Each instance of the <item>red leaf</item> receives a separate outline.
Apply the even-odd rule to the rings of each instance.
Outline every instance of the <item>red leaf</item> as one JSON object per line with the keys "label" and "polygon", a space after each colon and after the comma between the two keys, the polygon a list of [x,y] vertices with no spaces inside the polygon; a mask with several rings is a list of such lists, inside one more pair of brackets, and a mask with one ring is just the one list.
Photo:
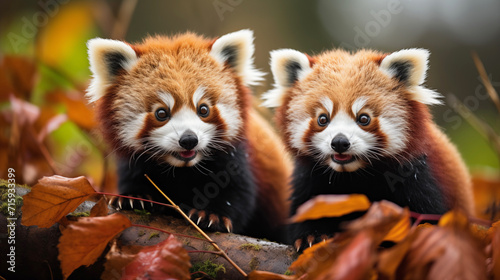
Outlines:
{"label": "red leaf", "polygon": [[375,259],[375,246],[368,232],[360,232],[338,256],[335,264],[315,278],[319,280],[346,280],[367,279],[371,272],[373,267],[373,263]]}
{"label": "red leaf", "polygon": [[148,247],[144,249],[138,254],[136,259],[126,266],[122,278],[123,279],[191,279],[189,268],[191,267],[190,260],[187,252],[183,247],[182,243],[177,240],[172,234],[167,239],[157,245]]}

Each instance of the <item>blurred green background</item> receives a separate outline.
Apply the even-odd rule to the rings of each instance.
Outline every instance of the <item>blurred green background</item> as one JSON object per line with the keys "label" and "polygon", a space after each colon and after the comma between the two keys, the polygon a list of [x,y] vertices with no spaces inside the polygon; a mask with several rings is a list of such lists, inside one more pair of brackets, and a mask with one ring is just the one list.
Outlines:
{"label": "blurred green background", "polygon": [[[17,97],[42,108],[51,108],[48,119],[59,114],[67,114],[72,122],[66,122],[52,132],[44,142],[53,156],[53,161],[65,175],[89,174],[103,182],[103,160],[94,144],[100,140],[92,130],[94,125],[80,105],[90,74],[88,68],[85,41],[96,36],[136,42],[150,34],[173,34],[187,30],[213,37],[244,28],[255,30],[256,64],[258,68],[270,73],[268,63],[270,50],[281,48],[293,48],[313,55],[336,46],[348,49],[372,48],[388,52],[396,51],[403,48],[418,47],[429,49],[431,53],[427,84],[429,88],[436,89],[444,95],[454,94],[477,116],[493,127],[497,134],[500,130],[500,119],[494,104],[488,96],[471,57],[471,51],[476,51],[483,62],[493,86],[498,90],[500,85],[500,1],[490,0],[418,0],[309,1],[287,0],[266,1],[262,0],[124,1],[70,1],[66,0],[12,1],[0,1],[0,52],[3,67],[0,75],[13,78],[12,67],[20,66],[6,63],[6,57],[26,57],[33,63],[36,74],[28,77],[33,84],[24,94],[12,89],[0,79],[0,102],[4,111],[10,107],[9,94],[15,91]],[[458,146],[469,166],[473,169],[486,167],[494,170],[499,168],[498,158],[487,142],[448,105],[432,108],[437,122]],[[3,145],[13,142],[7,122],[2,121]],[[268,73],[265,83],[255,89],[257,96],[270,88],[272,76]],[[27,72],[22,67],[13,72],[18,74]],[[4,155],[2,162],[7,165],[9,158]]]}

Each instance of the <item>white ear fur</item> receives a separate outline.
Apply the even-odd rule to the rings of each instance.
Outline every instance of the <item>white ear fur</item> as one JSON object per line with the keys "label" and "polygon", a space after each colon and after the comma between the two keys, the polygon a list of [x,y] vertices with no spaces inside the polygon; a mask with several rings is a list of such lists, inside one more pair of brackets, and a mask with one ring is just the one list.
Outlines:
{"label": "white ear fur", "polygon": [[262,95],[263,102],[261,106],[272,108],[281,106],[283,102],[283,98],[287,89],[291,87],[296,81],[303,79],[306,75],[312,71],[308,57],[304,53],[291,49],[281,49],[270,52],[271,58],[270,62],[271,68],[275,82],[274,89],[270,90]]}
{"label": "white ear fur", "polygon": [[398,80],[403,83],[405,83],[411,93],[413,93],[413,100],[429,105],[441,104],[440,98],[440,94],[434,91],[421,86],[425,81],[428,64],[429,50],[414,48],[412,49],[406,49],[395,52],[385,57],[380,64],[380,69],[389,76]]}
{"label": "white ear fur", "polygon": [[246,85],[255,85],[262,81],[265,74],[254,67],[254,48],[253,39],[254,41],[253,31],[246,29],[227,34],[222,36],[213,43],[210,53],[219,63],[223,64],[228,63],[231,67],[235,69],[236,73],[242,78],[242,82]]}
{"label": "white ear fur", "polygon": [[114,80],[118,71],[122,69],[128,71],[133,67],[137,60],[137,56],[134,50],[127,44],[121,41],[106,39],[96,38],[88,41],[87,43],[90,66],[90,69],[93,74],[93,78],[89,87],[86,95],[89,99],[89,102],[94,102],[101,98],[105,93],[107,88]]}

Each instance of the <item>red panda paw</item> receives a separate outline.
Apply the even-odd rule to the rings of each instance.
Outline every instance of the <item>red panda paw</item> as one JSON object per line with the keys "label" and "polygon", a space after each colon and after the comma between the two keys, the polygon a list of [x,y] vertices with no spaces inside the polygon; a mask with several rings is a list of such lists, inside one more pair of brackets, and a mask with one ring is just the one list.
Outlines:
{"label": "red panda paw", "polygon": [[138,198],[136,199],[128,198],[112,196],[112,197],[105,197],[107,201],[108,205],[114,208],[118,211],[123,210],[131,210],[135,209],[142,210],[152,210],[153,206],[153,203],[142,200],[143,199],[152,200],[151,196],[148,195],[145,197],[134,195],[129,195],[127,196]]}
{"label": "red panda paw", "polygon": [[300,238],[295,240],[294,245],[294,246],[297,251],[297,252],[302,251],[308,248],[317,243],[321,242],[325,242],[329,237],[329,236],[325,234],[319,235],[314,235],[310,234],[312,235],[307,235],[306,237]]}
{"label": "red panda paw", "polygon": [[204,229],[215,231],[223,231],[232,232],[233,228],[233,224],[230,218],[212,213],[208,213],[208,211],[202,210],[191,209],[188,214],[188,217],[199,226]]}

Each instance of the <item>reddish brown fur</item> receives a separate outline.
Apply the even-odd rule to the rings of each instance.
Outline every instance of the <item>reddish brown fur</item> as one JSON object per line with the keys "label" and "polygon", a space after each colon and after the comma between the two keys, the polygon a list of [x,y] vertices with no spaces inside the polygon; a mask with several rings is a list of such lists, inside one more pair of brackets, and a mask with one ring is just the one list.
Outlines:
{"label": "reddish brown fur", "polygon": [[[243,120],[238,139],[248,139],[250,159],[259,187],[258,191],[260,203],[265,208],[260,211],[268,212],[271,220],[277,225],[283,224],[289,211],[288,206],[289,179],[292,168],[291,162],[283,146],[269,125],[252,108],[252,96],[250,91],[242,82],[235,72],[228,65],[222,66],[209,54],[213,41],[188,33],[170,38],[164,37],[149,37],[141,44],[132,46],[140,59],[129,73],[122,72],[116,79],[116,84],[109,87],[104,97],[97,101],[97,112],[105,138],[115,151],[123,155],[131,155],[134,151],[124,147],[117,136],[117,127],[128,120],[119,119],[118,112],[128,110],[140,112],[138,108],[149,108],[158,103],[163,104],[157,95],[159,90],[172,94],[176,104],[183,104],[197,110],[192,103],[193,94],[200,84],[205,85],[207,93],[204,98],[210,98],[214,105],[220,97],[224,87],[233,86],[238,95],[236,104]],[[146,137],[151,129],[163,125],[155,119],[152,109],[137,137]],[[225,123],[215,108],[211,111],[207,121],[220,124],[224,130]],[[182,106],[174,106],[171,113],[175,114]]]}
{"label": "reddish brown fur", "polygon": [[[402,113],[400,117],[408,120],[408,136],[409,142],[405,150],[398,155],[401,159],[419,156],[423,154],[427,155],[431,171],[441,186],[447,203],[451,207],[460,207],[469,214],[473,214],[473,205],[470,178],[465,166],[456,149],[436,126],[432,120],[428,107],[421,103],[411,100],[412,95],[404,85],[382,73],[378,68],[386,54],[365,50],[353,54],[340,50],[333,50],[308,59],[314,62],[312,72],[291,87],[285,95],[283,105],[276,110],[276,122],[284,137],[287,147],[294,153],[304,153],[291,146],[291,132],[288,130],[297,112],[306,111],[313,118],[304,137],[307,142],[316,132],[321,131],[316,122],[316,112],[320,98],[325,96],[332,100],[334,105],[334,111],[341,110],[348,113],[354,118],[351,109],[353,102],[361,96],[368,96],[374,101],[370,101],[370,108],[375,116],[387,108],[399,108]],[[378,136],[383,145],[387,136],[379,129],[377,117],[373,117],[369,126],[361,128]]]}

